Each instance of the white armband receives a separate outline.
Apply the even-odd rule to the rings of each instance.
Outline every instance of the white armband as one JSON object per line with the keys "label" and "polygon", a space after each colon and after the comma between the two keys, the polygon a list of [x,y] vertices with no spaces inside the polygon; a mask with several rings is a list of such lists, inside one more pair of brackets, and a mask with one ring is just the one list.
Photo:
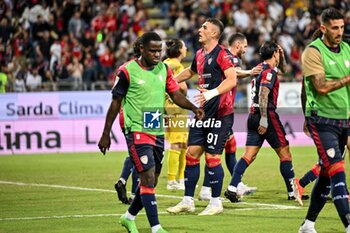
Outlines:
{"label": "white armband", "polygon": [[265,128],[268,128],[268,121],[267,117],[261,117],[259,124]]}
{"label": "white armband", "polygon": [[216,89],[218,88],[213,88],[215,89],[212,89],[208,91],[202,93],[206,101],[208,101],[214,97],[220,94],[218,90]]}

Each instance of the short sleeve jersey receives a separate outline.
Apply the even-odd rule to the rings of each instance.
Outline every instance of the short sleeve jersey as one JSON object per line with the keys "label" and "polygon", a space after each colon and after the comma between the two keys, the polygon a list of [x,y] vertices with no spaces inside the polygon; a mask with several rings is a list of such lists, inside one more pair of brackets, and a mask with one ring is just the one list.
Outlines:
{"label": "short sleeve jersey", "polygon": [[252,79],[251,83],[252,87],[251,91],[252,93],[252,102],[250,110],[251,113],[256,113],[260,111],[259,106],[259,96],[260,88],[263,87],[267,87],[270,91],[269,95],[268,96],[268,110],[272,111],[276,110],[279,91],[279,86],[278,71],[277,67],[272,67],[266,63],[262,63],[263,70],[262,70],[260,74],[253,79]]}
{"label": "short sleeve jersey", "polygon": [[[200,87],[209,90],[218,87],[225,78],[224,71],[229,68],[234,67],[232,61],[232,57],[230,53],[222,46],[218,44],[209,54],[206,54],[203,48],[197,51],[195,56],[191,65],[191,70],[198,74],[198,82]],[[232,92],[230,91],[215,97],[204,103],[203,109],[206,114],[206,118],[222,118],[222,117],[233,113],[233,103]]]}

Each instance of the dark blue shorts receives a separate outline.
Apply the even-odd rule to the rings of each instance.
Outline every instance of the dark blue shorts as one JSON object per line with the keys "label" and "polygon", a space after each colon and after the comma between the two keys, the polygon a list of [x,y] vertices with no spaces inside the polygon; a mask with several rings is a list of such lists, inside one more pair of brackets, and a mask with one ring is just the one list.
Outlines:
{"label": "dark blue shorts", "polygon": [[269,111],[268,122],[268,127],[266,133],[261,136],[258,132],[258,128],[260,124],[260,114],[258,113],[254,114],[250,113],[248,117],[247,126],[248,132],[247,130],[247,135],[246,146],[257,146],[261,147],[265,139],[272,148],[277,148],[289,145],[289,141],[286,138],[286,133],[277,113],[273,111]]}
{"label": "dark blue shorts", "polygon": [[139,173],[146,170],[150,169],[155,166],[157,174],[160,174],[163,162],[164,156],[164,136],[151,136],[144,133],[135,132],[131,132],[127,134],[127,142],[129,154],[136,168]]}
{"label": "dark blue shorts", "polygon": [[216,124],[210,124],[209,123],[210,127],[204,127],[197,124],[197,120],[193,127],[192,124],[189,131],[188,146],[195,145],[205,146],[204,147],[205,152],[212,154],[222,154],[226,141],[229,136],[231,130],[232,133],[233,119],[233,114],[229,114],[219,119],[210,119]]}
{"label": "dark blue shorts", "polygon": [[349,128],[340,120],[333,120],[320,117],[306,117],[307,126],[313,140],[316,146],[319,158],[319,164],[323,167],[327,167],[335,163],[343,160],[343,157],[347,143],[347,139],[349,135]]}

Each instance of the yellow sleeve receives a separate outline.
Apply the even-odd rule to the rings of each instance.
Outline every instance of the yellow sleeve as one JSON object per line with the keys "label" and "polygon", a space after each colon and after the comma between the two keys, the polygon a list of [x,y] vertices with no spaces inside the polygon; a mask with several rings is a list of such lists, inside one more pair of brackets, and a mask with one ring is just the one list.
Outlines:
{"label": "yellow sleeve", "polygon": [[321,74],[325,74],[325,71],[322,62],[321,54],[320,53],[317,49],[312,47],[307,47],[309,48],[306,48],[302,55],[302,67],[303,75],[304,77],[308,77],[312,75]]}

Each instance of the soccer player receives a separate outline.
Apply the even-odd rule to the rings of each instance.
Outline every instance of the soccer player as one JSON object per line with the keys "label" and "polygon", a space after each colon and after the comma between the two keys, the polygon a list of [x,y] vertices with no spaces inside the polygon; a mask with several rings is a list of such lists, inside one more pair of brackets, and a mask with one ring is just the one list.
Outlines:
{"label": "soccer player", "polygon": [[[220,198],[224,173],[221,163],[221,155],[233,124],[233,95],[232,90],[236,85],[236,73],[230,55],[226,49],[218,43],[220,37],[224,27],[221,21],[215,18],[208,18],[199,29],[199,41],[203,47],[197,51],[191,66],[179,74],[176,78],[179,82],[185,81],[197,73],[199,77],[199,85],[202,92],[196,95],[195,98],[197,103],[204,103],[203,108],[206,113],[206,118],[201,122],[197,122],[190,126],[188,142],[188,148],[186,154],[185,183],[185,193],[181,202],[175,206],[167,209],[169,213],[192,212],[195,210],[194,201],[194,194],[196,185],[200,175],[200,158],[204,151],[212,193],[212,197],[208,205],[199,215],[212,215],[221,213],[223,210],[222,202]],[[204,127],[209,122],[215,122],[215,126]]]}
{"label": "soccer player", "polygon": [[260,49],[260,55],[263,60],[263,70],[257,77],[252,80],[252,103],[247,124],[248,128],[246,144],[244,154],[235,166],[232,178],[230,184],[225,192],[225,196],[232,202],[239,202],[237,191],[237,187],[245,171],[248,167],[255,159],[265,139],[275,151],[280,159],[280,171],[284,179],[288,194],[288,199],[294,199],[293,189],[291,182],[294,177],[294,173],[292,163],[292,157],[289,148],[289,142],[285,137],[286,133],[276,111],[279,87],[278,68],[283,72],[285,71],[285,62],[283,50],[280,46],[273,42],[265,42]]}
{"label": "soccer player", "polygon": [[350,46],[342,40],[344,32],[344,17],[339,11],[333,8],[326,8],[321,15],[321,24],[319,28],[322,33],[322,37],[312,41],[308,47],[304,50],[302,57],[302,67],[306,97],[305,114],[306,125],[316,146],[319,158],[318,162],[321,167],[320,174],[313,188],[309,208],[305,220],[299,229],[299,233],[303,233],[316,232],[315,227],[315,222],[327,200],[327,196],[331,192],[333,201],[346,232],[350,233],[350,214],[346,181],[345,177],[344,160],[342,156],[348,139],[347,131],[349,126],[350,98]]}
{"label": "soccer player", "polygon": [[140,58],[128,62],[121,66],[117,72],[115,84],[112,91],[112,100],[108,110],[102,135],[98,145],[101,152],[105,154],[111,145],[110,134],[113,123],[122,104],[124,112],[124,117],[129,153],[132,157],[133,163],[138,171],[140,178],[140,184],[135,194],[135,197],[125,214],[121,216],[119,222],[123,226],[130,232],[134,233],[138,232],[134,219],[141,209],[145,208],[146,214],[151,227],[152,233],[158,233],[167,232],[161,226],[158,219],[158,215],[157,204],[155,196],[155,187],[161,170],[164,150],[164,131],[161,125],[161,120],[164,109],[165,93],[168,93],[174,102],[179,106],[193,111],[198,119],[204,118],[204,111],[199,109],[186,99],[186,97],[181,93],[170,69],[160,60],[162,41],[158,34],[154,32],[147,32],[142,35],[140,48],[141,52]]}
{"label": "soccer player", "polygon": [[[138,178],[139,178],[137,170],[135,169],[133,164],[129,155],[125,158],[125,159],[122,171],[119,179],[115,184],[114,186],[117,193],[120,201],[125,204],[130,204],[135,195],[135,193],[138,183]],[[140,46],[140,42],[141,37],[138,37],[135,41],[133,46],[134,58],[138,59],[141,55]],[[125,136],[124,118],[124,114],[122,108],[120,108],[119,117],[119,123],[123,134],[124,134],[126,140],[127,142],[126,134]],[[132,188],[130,198],[129,200],[127,196],[126,185],[128,179],[131,174],[132,174]]]}
{"label": "soccer player", "polygon": [[[178,124],[169,124],[166,134],[166,138],[169,142],[170,146],[167,162],[168,166],[168,171],[167,190],[184,190],[184,175],[186,160],[186,155],[188,132],[186,127],[182,127]],[[169,66],[175,76],[185,69],[181,63],[182,59],[186,57],[187,52],[187,48],[183,40],[177,39],[170,39],[166,41],[166,53],[167,57],[163,62]],[[186,122],[188,111],[183,109],[178,106],[167,96],[165,103],[165,110],[171,121],[176,123],[181,122]],[[186,97],[187,91],[187,87],[186,82],[179,83],[180,89]],[[176,177],[178,178],[179,182],[176,181]]]}
{"label": "soccer player", "polygon": [[[237,73],[237,78],[244,78],[257,75],[261,72],[262,68],[260,64],[256,66],[250,70],[241,70],[241,60],[245,53],[248,45],[246,37],[241,33],[233,33],[228,39],[229,51],[232,55],[232,59]],[[226,143],[225,148],[225,160],[227,168],[232,176],[234,167],[237,163],[236,156],[236,142],[233,131]],[[211,191],[210,187],[209,178],[207,174],[207,165],[205,169],[203,184],[198,197],[199,200],[210,200],[211,196]],[[238,184],[237,191],[238,195],[241,196],[248,194],[254,193],[257,189],[256,187],[249,187],[241,182]],[[232,90],[232,96],[234,100],[236,93],[236,86]]]}

